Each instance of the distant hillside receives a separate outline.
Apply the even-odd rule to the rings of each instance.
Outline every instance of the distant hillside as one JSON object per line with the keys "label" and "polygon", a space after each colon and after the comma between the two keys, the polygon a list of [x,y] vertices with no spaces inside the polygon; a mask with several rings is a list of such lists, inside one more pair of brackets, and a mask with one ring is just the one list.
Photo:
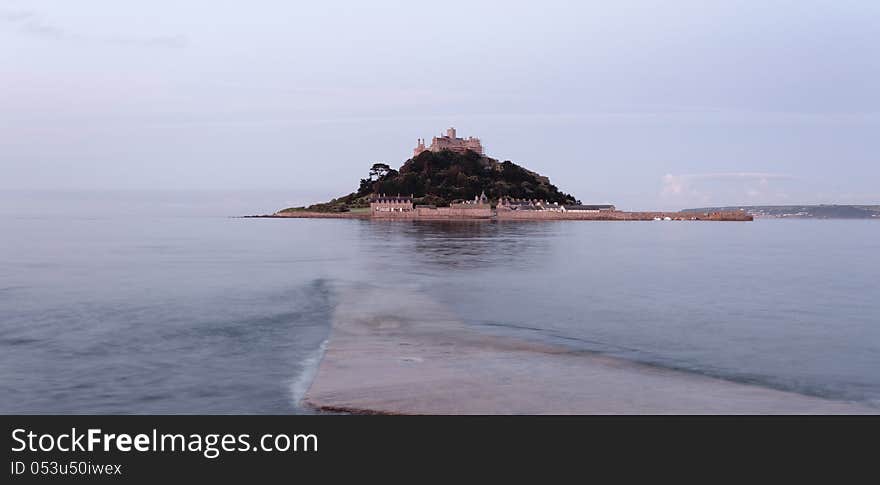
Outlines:
{"label": "distant hillside", "polygon": [[472,199],[484,192],[492,201],[503,196],[517,198],[541,199],[562,204],[577,204],[581,202],[570,195],[562,192],[546,178],[509,161],[501,162],[469,151],[461,155],[450,151],[431,152],[425,151],[404,163],[397,171],[384,164],[375,164],[370,168],[368,177],[361,179],[357,191],[327,202],[305,207],[285,209],[281,212],[302,210],[328,212],[342,212],[369,206],[369,196],[374,193],[414,195],[416,204],[426,204],[445,206],[456,200]]}
{"label": "distant hillside", "polygon": [[776,218],[809,218],[832,219],[863,219],[880,218],[880,206],[858,205],[784,205],[782,206],[744,206],[710,207],[690,209],[684,210],[690,212],[704,212],[728,210],[744,210],[755,217]]}

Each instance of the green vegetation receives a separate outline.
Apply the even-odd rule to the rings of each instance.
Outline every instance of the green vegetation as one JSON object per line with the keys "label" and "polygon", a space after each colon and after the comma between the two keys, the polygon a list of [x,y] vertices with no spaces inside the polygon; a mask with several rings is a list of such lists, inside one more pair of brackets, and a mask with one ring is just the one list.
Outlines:
{"label": "green vegetation", "polygon": [[502,197],[541,199],[562,204],[573,204],[580,203],[573,196],[559,191],[547,178],[508,161],[501,162],[469,151],[464,154],[443,151],[436,153],[427,151],[407,161],[397,171],[382,163],[373,164],[366,178],[361,179],[357,191],[330,201],[305,207],[285,209],[281,212],[298,211],[345,212],[359,208],[369,207],[369,196],[374,193],[382,193],[390,195],[414,195],[416,204],[428,204],[438,206],[446,206],[453,201],[472,199],[484,192],[492,201]]}

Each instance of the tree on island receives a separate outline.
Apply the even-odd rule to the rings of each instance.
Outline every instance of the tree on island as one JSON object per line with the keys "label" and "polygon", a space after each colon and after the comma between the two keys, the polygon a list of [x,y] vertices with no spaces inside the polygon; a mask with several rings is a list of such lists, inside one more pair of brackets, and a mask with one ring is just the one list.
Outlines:
{"label": "tree on island", "polygon": [[392,169],[388,164],[382,163],[374,163],[370,169],[369,174],[369,178],[374,181],[378,180],[386,176]]}

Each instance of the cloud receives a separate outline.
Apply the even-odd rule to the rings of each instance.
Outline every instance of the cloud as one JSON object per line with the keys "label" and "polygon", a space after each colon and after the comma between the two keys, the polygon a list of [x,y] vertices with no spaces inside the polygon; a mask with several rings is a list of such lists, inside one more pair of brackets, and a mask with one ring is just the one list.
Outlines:
{"label": "cloud", "polygon": [[33,11],[19,10],[0,10],[0,20],[8,21],[13,22],[25,20],[34,18],[36,15]]}
{"label": "cloud", "polygon": [[787,194],[776,187],[776,181],[792,180],[793,176],[785,174],[761,172],[722,172],[718,173],[688,174],[667,174],[662,177],[662,185],[661,196],[668,199],[673,199],[693,203],[714,203],[752,201],[778,201],[787,199]]}
{"label": "cloud", "polygon": [[24,34],[47,39],[91,42],[111,45],[166,48],[179,48],[186,47],[188,41],[186,37],[181,35],[132,36],[116,35],[109,36],[103,35],[90,35],[72,31],[53,24],[42,15],[37,12],[28,10],[0,10],[0,22],[13,26],[20,32]]}

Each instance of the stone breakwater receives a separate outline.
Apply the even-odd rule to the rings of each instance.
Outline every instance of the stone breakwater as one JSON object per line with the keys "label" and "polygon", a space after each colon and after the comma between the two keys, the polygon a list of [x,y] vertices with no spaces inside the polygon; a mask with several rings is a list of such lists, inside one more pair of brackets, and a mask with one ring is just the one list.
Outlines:
{"label": "stone breakwater", "polygon": [[411,211],[372,213],[366,212],[331,213],[302,211],[281,212],[262,217],[293,218],[379,219],[387,220],[496,220],[533,221],[574,220],[612,221],[641,221],[664,220],[687,221],[752,221],[754,217],[742,211],[702,212],[637,212],[615,211],[580,212],[531,211],[449,208],[416,209]]}
{"label": "stone breakwater", "polygon": [[853,403],[837,401],[631,362],[616,358],[559,346],[482,333],[459,319],[455,313],[426,294],[405,286],[361,286],[339,289],[339,303],[334,312],[332,332],[317,373],[302,403],[322,411],[368,414],[751,414],[875,414],[879,410]]}
{"label": "stone breakwater", "polygon": [[406,219],[429,220],[460,219],[491,219],[495,216],[495,212],[488,205],[473,208],[461,205],[455,205],[448,207],[416,207],[412,210],[408,211],[394,212],[374,212],[372,217],[379,219]]}
{"label": "stone breakwater", "polygon": [[499,210],[496,216],[497,220],[590,220],[625,221],[678,220],[711,221],[752,221],[753,217],[745,212],[735,211],[703,213],[691,212],[637,212],[615,211],[575,212],[533,211]]}

